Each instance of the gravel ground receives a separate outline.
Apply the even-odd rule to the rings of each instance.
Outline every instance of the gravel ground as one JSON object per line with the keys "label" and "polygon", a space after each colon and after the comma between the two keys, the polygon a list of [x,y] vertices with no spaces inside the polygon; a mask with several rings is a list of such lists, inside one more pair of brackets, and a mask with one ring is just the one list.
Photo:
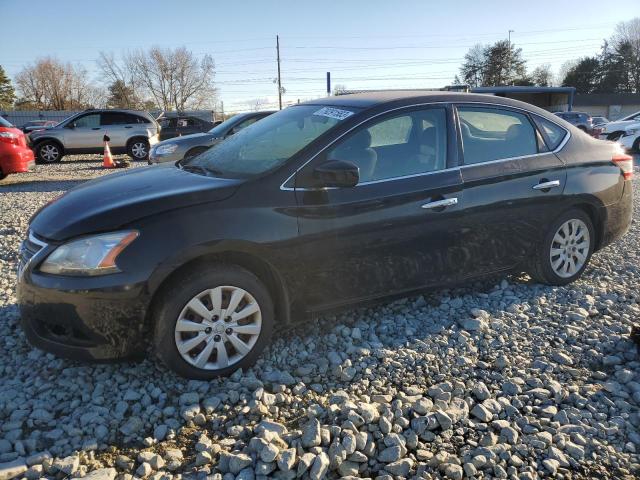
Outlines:
{"label": "gravel ground", "polygon": [[30,217],[39,207],[63,191],[104,172],[98,168],[100,159],[75,158],[54,166],[38,166],[35,173],[9,176],[0,186],[0,479],[83,477],[100,480],[140,478],[164,479],[179,478],[251,479],[272,476],[278,478],[479,478],[638,478],[640,474],[640,356],[629,336],[633,323],[640,323],[640,295],[637,290],[640,270],[640,206],[636,197],[636,218],[628,235],[596,255],[582,280],[563,289],[540,286],[524,275],[489,281],[322,318],[278,337],[252,370],[212,382],[186,381],[148,361],[136,364],[87,365],[59,359],[29,347],[19,326],[14,284],[18,248]]}

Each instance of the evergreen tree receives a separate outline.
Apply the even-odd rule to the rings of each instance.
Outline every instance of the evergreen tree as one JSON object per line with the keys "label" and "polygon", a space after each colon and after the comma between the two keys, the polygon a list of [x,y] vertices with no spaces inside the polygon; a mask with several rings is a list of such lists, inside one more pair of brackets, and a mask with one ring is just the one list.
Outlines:
{"label": "evergreen tree", "polygon": [[11,81],[7,76],[1,65],[0,68],[0,110],[8,110],[13,108],[15,101],[15,93]]}

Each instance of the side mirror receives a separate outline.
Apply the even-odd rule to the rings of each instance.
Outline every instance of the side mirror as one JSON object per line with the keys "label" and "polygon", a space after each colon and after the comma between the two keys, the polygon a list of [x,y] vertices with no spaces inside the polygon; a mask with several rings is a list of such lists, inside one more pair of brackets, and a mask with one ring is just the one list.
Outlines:
{"label": "side mirror", "polygon": [[232,127],[225,135],[225,137],[228,137],[233,135],[238,132],[237,131],[235,127]]}
{"label": "side mirror", "polygon": [[314,176],[323,187],[353,187],[357,185],[359,181],[359,168],[352,162],[337,160],[330,160],[316,167],[313,173]]}
{"label": "side mirror", "polygon": [[74,129],[76,128],[76,124],[75,122],[71,122],[65,126],[67,127],[65,128]]}

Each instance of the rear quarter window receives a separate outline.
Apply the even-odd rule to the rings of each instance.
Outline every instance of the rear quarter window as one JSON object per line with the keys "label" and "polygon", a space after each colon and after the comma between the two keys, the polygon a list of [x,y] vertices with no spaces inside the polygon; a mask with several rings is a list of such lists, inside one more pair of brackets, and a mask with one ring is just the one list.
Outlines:
{"label": "rear quarter window", "polygon": [[555,150],[562,142],[568,133],[565,129],[550,121],[536,115],[532,115],[537,126],[541,132],[550,150]]}

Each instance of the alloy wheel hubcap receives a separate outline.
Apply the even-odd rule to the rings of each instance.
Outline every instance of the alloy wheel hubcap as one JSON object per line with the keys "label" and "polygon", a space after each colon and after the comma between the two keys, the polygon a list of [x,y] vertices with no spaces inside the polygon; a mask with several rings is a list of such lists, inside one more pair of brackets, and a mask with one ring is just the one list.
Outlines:
{"label": "alloy wheel hubcap", "polygon": [[146,145],[143,143],[135,143],[132,147],[132,151],[133,155],[137,158],[144,158],[146,155]]}
{"label": "alloy wheel hubcap", "polygon": [[572,219],[563,223],[556,232],[551,243],[550,256],[550,261],[552,269],[557,275],[563,278],[567,278],[576,274],[586,263],[590,245],[590,240],[589,231],[586,225],[582,220],[576,219]]}
{"label": "alloy wheel hubcap", "polygon": [[175,342],[179,353],[185,361],[198,368],[208,370],[218,370],[234,365],[244,358],[254,347],[260,335],[262,323],[261,309],[254,297],[243,288],[232,286],[220,286],[215,288],[206,290],[193,297],[183,308],[176,322],[175,329]]}
{"label": "alloy wheel hubcap", "polygon": [[55,146],[51,145],[46,145],[42,147],[41,152],[42,157],[47,161],[53,161],[57,159],[59,152],[57,148]]}

